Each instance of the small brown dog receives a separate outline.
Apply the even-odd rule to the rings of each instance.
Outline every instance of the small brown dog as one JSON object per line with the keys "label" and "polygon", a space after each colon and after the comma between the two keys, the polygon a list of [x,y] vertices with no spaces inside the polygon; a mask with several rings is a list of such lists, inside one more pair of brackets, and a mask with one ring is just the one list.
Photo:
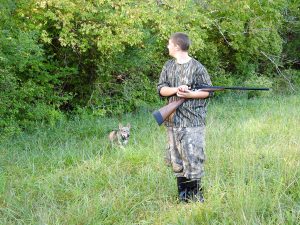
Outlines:
{"label": "small brown dog", "polygon": [[129,122],[126,126],[123,126],[120,122],[119,124],[119,129],[114,131],[110,132],[109,137],[108,135],[110,141],[112,145],[115,143],[117,143],[119,146],[124,147],[128,142],[130,135],[130,130],[131,126]]}

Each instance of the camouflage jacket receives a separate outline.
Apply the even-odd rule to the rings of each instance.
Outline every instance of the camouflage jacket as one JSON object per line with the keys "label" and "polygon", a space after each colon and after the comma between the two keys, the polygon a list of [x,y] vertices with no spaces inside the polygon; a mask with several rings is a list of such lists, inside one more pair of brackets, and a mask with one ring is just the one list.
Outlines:
{"label": "camouflage jacket", "polygon": [[[210,78],[204,66],[199,62],[195,59],[192,58],[189,62],[182,64],[178,64],[175,59],[170,60],[166,62],[164,66],[160,75],[159,82],[156,88],[159,94],[162,87],[177,87],[181,85],[189,85],[187,86],[205,84],[212,85]],[[182,127],[191,127],[204,126],[205,124],[206,111],[208,99],[187,99],[182,105],[177,108],[176,112],[169,116],[169,117],[165,122],[165,126]],[[168,97],[168,101],[170,102],[180,99],[176,95]]]}

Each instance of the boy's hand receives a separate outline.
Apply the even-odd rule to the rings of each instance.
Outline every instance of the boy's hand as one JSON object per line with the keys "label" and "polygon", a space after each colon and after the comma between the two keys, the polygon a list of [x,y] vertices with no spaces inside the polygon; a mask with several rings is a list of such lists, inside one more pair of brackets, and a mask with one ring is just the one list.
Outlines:
{"label": "boy's hand", "polygon": [[190,91],[188,86],[186,85],[182,85],[178,87],[178,89],[177,93],[176,93],[178,97],[187,98],[191,98],[192,96],[192,91]]}
{"label": "boy's hand", "polygon": [[178,91],[183,92],[185,92],[189,90],[189,87],[186,85],[182,85],[178,87]]}

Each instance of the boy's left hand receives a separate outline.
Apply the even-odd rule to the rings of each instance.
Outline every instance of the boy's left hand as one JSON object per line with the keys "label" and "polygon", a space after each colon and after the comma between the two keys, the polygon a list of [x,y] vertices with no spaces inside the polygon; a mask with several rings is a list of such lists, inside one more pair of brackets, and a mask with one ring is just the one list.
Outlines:
{"label": "boy's left hand", "polygon": [[192,98],[193,94],[193,91],[187,89],[184,91],[180,91],[182,90],[178,89],[177,94],[178,97],[185,98]]}

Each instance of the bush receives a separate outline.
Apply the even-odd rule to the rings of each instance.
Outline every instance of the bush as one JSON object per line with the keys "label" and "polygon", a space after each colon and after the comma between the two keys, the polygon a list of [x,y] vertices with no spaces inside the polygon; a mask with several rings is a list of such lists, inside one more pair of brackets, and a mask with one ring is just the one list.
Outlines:
{"label": "bush", "polygon": [[273,93],[272,89],[273,85],[273,81],[269,78],[268,77],[260,76],[256,74],[253,74],[250,78],[245,81],[245,86],[253,87],[257,87],[270,88],[270,90],[268,91],[251,91],[247,92],[248,96],[248,98],[258,97],[265,96],[271,96],[272,92]]}
{"label": "bush", "polygon": [[[1,114],[0,132],[1,136],[9,136],[13,134],[29,127],[36,122],[44,121],[53,124],[56,119],[61,118],[59,108],[65,101],[69,100],[71,95],[61,92],[61,80],[64,76],[68,68],[55,67],[55,62],[51,62],[44,54],[43,46],[38,43],[38,37],[35,32],[24,31],[19,28],[19,24],[14,20],[4,15],[1,19],[3,23],[0,26],[0,99],[0,116]],[[6,15],[12,14],[15,6],[11,0],[6,9]]]}
{"label": "bush", "polygon": [[[95,115],[101,116],[133,111],[145,104],[156,104],[159,100],[155,88],[163,64],[169,57],[165,50],[170,33],[180,31],[188,33],[193,42],[190,53],[207,67],[215,85],[268,85],[272,83],[274,89],[296,89],[299,84],[298,62],[299,12],[296,1],[286,1],[282,0],[265,2],[250,0],[231,2],[213,0],[209,1],[169,1],[123,0],[117,1],[49,0],[45,1],[25,0],[8,0],[1,2],[0,35],[0,68],[7,76],[1,83],[15,95],[11,95],[0,90],[0,95],[4,100],[2,104],[5,120],[9,126],[26,127],[35,121],[45,121],[53,124],[55,120],[61,118],[62,112],[89,110]],[[289,69],[293,70],[292,75],[283,73],[277,77],[278,67],[283,71]]]}

